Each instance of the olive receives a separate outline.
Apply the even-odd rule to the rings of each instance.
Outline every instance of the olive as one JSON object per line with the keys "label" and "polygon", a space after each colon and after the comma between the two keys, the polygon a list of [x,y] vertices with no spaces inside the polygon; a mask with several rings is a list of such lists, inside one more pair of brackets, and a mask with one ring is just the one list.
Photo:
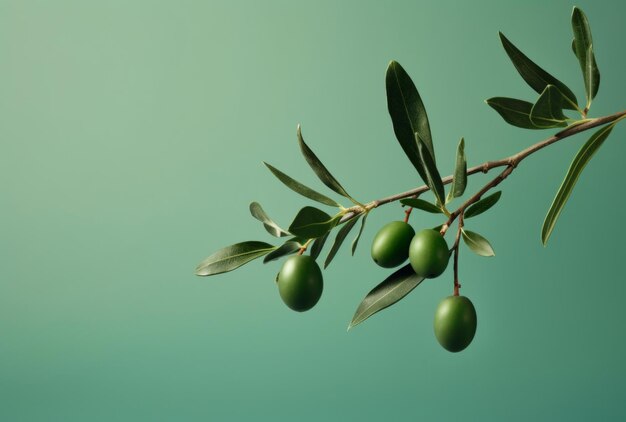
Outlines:
{"label": "olive", "polygon": [[276,279],[280,295],[284,303],[293,310],[300,312],[306,311],[312,308],[319,300],[322,294],[323,288],[323,279],[321,271],[315,260],[311,256],[305,255],[295,255],[288,258],[284,263]]}
{"label": "olive", "polygon": [[448,246],[444,238],[438,231],[431,229],[423,229],[415,234],[410,244],[409,251],[409,257],[410,263],[413,269],[417,274],[426,278],[435,278],[444,272],[448,263],[450,254]]}
{"label": "olive", "polygon": [[434,330],[436,338],[443,348],[451,352],[458,352],[464,350],[471,342],[475,334],[477,326],[477,317],[475,309],[471,301],[466,296],[449,296],[440,302],[435,313],[434,324]]}
{"label": "olive", "polygon": [[395,267],[403,263],[409,257],[409,246],[415,233],[414,229],[407,223],[402,221],[393,221],[382,227],[374,237],[371,249],[371,255],[374,261],[382,267],[389,268]]}

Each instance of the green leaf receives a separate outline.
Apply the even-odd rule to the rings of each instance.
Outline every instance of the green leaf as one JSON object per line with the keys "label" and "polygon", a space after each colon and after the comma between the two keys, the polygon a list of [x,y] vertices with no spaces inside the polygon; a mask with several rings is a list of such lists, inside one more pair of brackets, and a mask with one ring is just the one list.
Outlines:
{"label": "green leaf", "polygon": [[359,231],[357,235],[352,242],[351,248],[351,252],[353,256],[355,252],[358,245],[358,243],[363,232],[366,221],[368,214],[369,213],[365,213],[365,214],[361,220],[361,225]]}
{"label": "green leaf", "polygon": [[324,269],[326,269],[333,259],[349,233],[357,222],[359,218],[359,215],[346,222],[337,233],[331,249],[328,254],[324,264]]}
{"label": "green leaf", "polygon": [[464,218],[469,218],[474,217],[483,213],[495,205],[501,197],[502,191],[498,191],[478,201],[472,205],[467,209],[464,214]]}
{"label": "green leaf", "polygon": [[[536,102],[531,110],[530,119],[536,126],[548,128],[567,126],[567,117],[563,114],[562,109],[563,98],[559,91],[552,85],[548,85]],[[546,121],[549,122],[546,126]]]}
{"label": "green leaf", "polygon": [[572,25],[574,36],[574,40],[572,46],[573,50],[579,61],[583,75],[585,86],[587,101],[587,109],[590,105],[592,100],[596,95],[598,91],[600,82],[600,75],[593,51],[593,44],[590,26],[585,13],[577,7],[574,7],[572,15]]}
{"label": "green leaf", "polygon": [[361,323],[374,314],[394,304],[403,298],[422,282],[424,278],[416,274],[409,263],[392,274],[367,294],[357,309],[347,330]]}
{"label": "green leaf", "polygon": [[209,276],[231,271],[255,259],[267,254],[277,248],[269,243],[258,241],[246,241],[229,246],[221,249],[205,259],[196,267],[196,275],[201,276]]}
{"label": "green leaf", "polygon": [[443,205],[445,204],[445,189],[435,162],[434,158],[422,140],[419,134],[416,131],[415,136],[419,154],[426,176],[426,180],[425,181],[437,199],[438,204]]}
{"label": "green leaf", "polygon": [[457,148],[455,169],[454,171],[452,185],[445,202],[448,203],[454,198],[462,196],[465,190],[467,183],[467,166],[464,148],[464,138],[461,138]]}
{"label": "green leaf", "polygon": [[324,246],[324,245],[330,234],[330,232],[328,232],[322,236],[315,239],[312,244],[310,250],[310,255],[313,259],[317,259],[317,258],[320,254]]}
{"label": "green leaf", "polygon": [[289,232],[297,236],[309,239],[317,238],[327,233],[338,223],[340,216],[332,217],[315,207],[307,206],[300,210],[289,227]]}
{"label": "green leaf", "polygon": [[477,233],[468,230],[462,229],[462,236],[464,241],[469,248],[478,255],[488,257],[495,256],[493,249],[488,241],[482,236]]}
{"label": "green leaf", "polygon": [[428,119],[424,105],[418,92],[412,80],[399,63],[391,60],[386,73],[386,86],[388,109],[392,122],[395,135],[405,153],[424,181],[426,181],[426,174],[419,156],[415,135],[417,131],[433,157],[435,156]]}
{"label": "green leaf", "polygon": [[337,180],[327,169],[319,159],[304,141],[301,131],[300,125],[297,126],[297,137],[302,152],[307,162],[321,181],[328,187],[337,193],[349,199],[356,204],[360,203],[350,196]]}
{"label": "green leaf", "polygon": [[439,214],[444,212],[437,206],[427,201],[417,198],[406,198],[399,201],[404,205],[423,210],[430,213]]}
{"label": "green leaf", "polygon": [[545,246],[565,205],[571,194],[573,189],[586,165],[597,151],[610,134],[617,121],[602,128],[594,133],[578,152],[574,158],[560,187],[548,211],[543,224],[541,234],[542,242]]}
{"label": "green leaf", "polygon": [[252,202],[250,205],[250,211],[253,217],[263,223],[265,228],[267,232],[273,236],[278,237],[289,236],[289,233],[285,231],[281,228],[266,214],[261,205],[257,202]]}
{"label": "green leaf", "polygon": [[322,203],[326,205],[340,207],[338,203],[332,199],[308,187],[292,178],[269,164],[265,162],[264,163],[268,168],[282,183],[295,192],[315,201]]}
{"label": "green leaf", "polygon": [[302,246],[298,241],[288,240],[282,245],[266,255],[263,261],[265,263],[272,261],[291,254],[299,250]]}
{"label": "green leaf", "polygon": [[540,67],[526,56],[516,47],[500,32],[499,35],[503,46],[508,56],[519,73],[526,82],[532,88],[538,93],[542,93],[549,84],[554,85],[563,95],[567,99],[564,103],[564,108],[575,110],[577,109],[577,100],[573,92],[567,86]]}
{"label": "green leaf", "polygon": [[499,113],[502,118],[508,123],[514,126],[527,129],[545,129],[552,126],[553,122],[539,116],[534,116],[534,121],[542,125],[538,127],[530,118],[532,109],[534,105],[530,102],[506,97],[494,97],[486,100],[486,103]]}

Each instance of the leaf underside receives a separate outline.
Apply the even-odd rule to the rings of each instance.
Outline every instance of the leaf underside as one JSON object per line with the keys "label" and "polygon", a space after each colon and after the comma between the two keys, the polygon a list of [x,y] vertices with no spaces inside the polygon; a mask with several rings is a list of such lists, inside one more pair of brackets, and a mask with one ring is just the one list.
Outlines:
{"label": "leaf underside", "polygon": [[289,236],[289,233],[284,230],[273,221],[266,213],[258,202],[252,202],[250,205],[250,212],[253,217],[259,221],[263,223],[264,227],[269,234],[276,237],[282,237]]}
{"label": "leaf underside", "polygon": [[465,147],[464,138],[461,139],[457,147],[455,167],[452,184],[445,202],[448,203],[455,198],[462,196],[465,190],[467,182],[467,166],[465,152]]}
{"label": "leaf underside", "polygon": [[356,311],[348,328],[348,330],[364,321],[376,313],[394,304],[403,298],[422,282],[425,279],[415,273],[409,263],[389,276],[381,283],[369,292],[360,304]]}
{"label": "leaf underside", "polygon": [[316,191],[297,181],[268,163],[264,162],[266,166],[283,184],[295,192],[303,196],[326,205],[340,207],[338,203],[330,198]]}
{"label": "leaf underside", "polygon": [[224,247],[202,261],[196,268],[196,275],[203,276],[209,276],[231,271],[255,259],[265,255],[277,248],[269,243],[258,241],[247,241]]}
{"label": "leaf underside", "polygon": [[349,199],[358,205],[358,202],[352,198],[333,175],[329,171],[304,141],[301,131],[300,125],[297,126],[297,136],[301,151],[307,162],[321,181],[332,190],[341,195]]}
{"label": "leaf underside", "polygon": [[541,234],[542,244],[546,245],[549,238],[564,207],[568,200],[581,174],[585,167],[610,134],[617,121],[602,128],[594,133],[578,152],[571,163],[566,175],[548,211],[543,224]]}
{"label": "leaf underside", "polygon": [[490,257],[495,255],[492,247],[486,238],[475,232],[463,229],[462,230],[462,237],[467,246],[475,253],[481,256]]}

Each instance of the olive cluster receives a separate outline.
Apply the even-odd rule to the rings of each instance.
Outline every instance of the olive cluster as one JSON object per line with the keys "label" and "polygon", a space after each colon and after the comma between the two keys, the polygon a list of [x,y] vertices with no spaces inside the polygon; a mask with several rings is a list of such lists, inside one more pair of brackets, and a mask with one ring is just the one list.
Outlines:
{"label": "olive cluster", "polygon": [[[408,223],[401,221],[394,221],[382,227],[376,235],[372,245],[371,254],[374,261],[379,265],[386,268],[396,267],[408,259],[416,274],[427,279],[436,278],[444,272],[448,264],[450,251],[444,237],[435,229],[424,229],[416,233]],[[439,305],[436,311],[434,321],[434,331],[437,339],[444,348],[452,352],[458,352],[466,348],[471,342],[475,334],[477,325],[477,318],[474,306],[468,298],[463,296],[454,295],[445,298]]]}
{"label": "olive cluster", "polygon": [[[399,266],[408,259],[411,266],[417,275],[429,279],[438,277],[446,270],[450,256],[450,250],[444,238],[438,231],[431,229],[424,229],[416,233],[410,224],[402,221],[393,221],[382,227],[375,236],[371,248],[371,255],[375,263],[384,268],[391,268]],[[323,292],[323,277],[320,268],[311,256],[299,254],[292,256],[285,261],[276,279],[280,295],[284,303],[293,310],[301,312],[309,310],[317,304]],[[475,309],[471,301],[465,296],[453,295],[446,298],[439,304],[435,314],[434,329],[437,340],[446,349],[452,352],[458,352],[464,349],[472,342],[477,326],[477,319]]]}

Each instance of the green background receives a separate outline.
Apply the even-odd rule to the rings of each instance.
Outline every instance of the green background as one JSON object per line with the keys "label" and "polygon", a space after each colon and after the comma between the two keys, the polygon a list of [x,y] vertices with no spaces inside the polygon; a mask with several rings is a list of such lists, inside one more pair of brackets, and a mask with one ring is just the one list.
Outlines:
{"label": "green background", "polygon": [[[271,239],[248,213],[248,203],[258,200],[274,218],[286,226],[301,206],[311,203],[284,188],[261,164],[264,159],[304,182],[322,189],[298,152],[294,130],[300,122],[308,142],[354,197],[366,201],[422,184],[394,138],[386,108],[383,74],[390,59],[399,60],[416,82],[427,107],[442,173],[451,172],[457,140],[464,135],[469,164],[503,157],[549,135],[508,126],[482,101],[490,96],[537,97],[518,76],[499,45],[499,29],[532,58],[584,96],[579,67],[571,51],[570,2],[561,1],[401,2],[185,1],[1,1],[0,10],[0,419],[6,421],[407,420],[614,420],[626,417],[624,313],[622,170],[626,132],[619,126],[585,171],[546,249],[539,243],[541,223],[571,159],[587,135],[571,138],[526,160],[506,183],[500,205],[468,225],[491,240],[498,257],[485,259],[461,250],[462,292],[474,301],[480,321],[474,343],[462,354],[449,354],[436,343],[431,322],[438,302],[452,291],[451,269],[438,279],[426,282],[396,306],[346,333],[347,325],[362,297],[390,272],[371,263],[368,247],[378,227],[403,215],[400,206],[389,204],[371,215],[358,253],[351,259],[346,246],[326,272],[324,296],[314,310],[299,315],[281,304],[273,279],[280,265],[255,262],[235,272],[207,279],[193,276],[196,263],[222,246],[249,239]],[[579,2],[590,18],[602,83],[591,114],[598,117],[625,108],[624,50],[626,2]],[[439,224],[437,217],[414,213],[415,228]],[[477,190],[486,177],[471,177],[469,191]]]}

